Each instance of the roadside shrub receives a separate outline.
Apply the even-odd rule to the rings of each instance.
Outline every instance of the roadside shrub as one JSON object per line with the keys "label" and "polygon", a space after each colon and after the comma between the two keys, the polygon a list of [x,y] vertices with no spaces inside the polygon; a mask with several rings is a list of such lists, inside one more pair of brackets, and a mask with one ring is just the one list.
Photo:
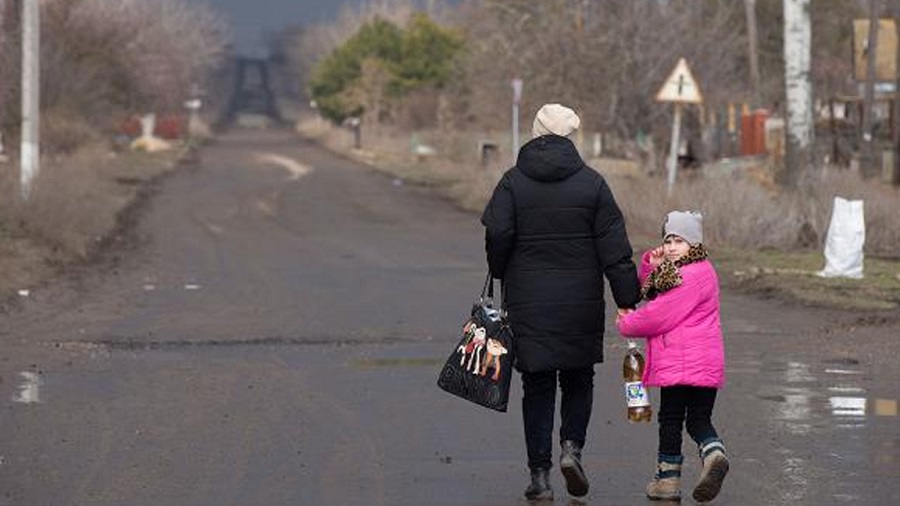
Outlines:
{"label": "roadside shrub", "polygon": [[697,209],[704,213],[704,232],[707,243],[755,249],[802,250],[823,248],[831,216],[834,197],[865,200],[866,253],[874,256],[895,258],[899,256],[900,230],[895,220],[900,213],[900,189],[887,186],[877,181],[865,181],[849,171],[821,173],[811,188],[799,193],[773,191],[746,177],[700,177],[679,182],[670,201],[666,199],[666,184],[662,178],[632,178],[610,177],[611,185],[632,231],[654,239],[658,237],[661,220],[666,212],[673,209]]}
{"label": "roadside shrub", "polygon": [[[364,74],[371,75],[383,66],[380,62],[395,62],[400,58],[402,38],[402,34],[399,28],[391,22],[378,18],[362,27],[357,33],[316,66],[310,85],[311,94],[323,115],[338,124],[348,117],[360,115],[364,107],[360,100],[351,97],[352,88],[359,83]],[[364,72],[364,66],[370,68],[369,72]]]}
{"label": "roadside shrub", "polygon": [[67,155],[73,153],[83,146],[92,142],[99,142],[103,138],[102,134],[87,122],[76,119],[76,115],[52,111],[48,111],[41,115],[41,139],[43,146],[42,151],[44,155]]}
{"label": "roadside shrub", "polygon": [[412,91],[428,87],[440,88],[448,82],[454,72],[457,55],[462,48],[462,39],[450,30],[442,27],[420,12],[412,16],[408,25],[402,29],[390,21],[377,17],[365,24],[350,38],[316,65],[310,83],[310,93],[325,117],[339,124],[350,116],[358,116],[376,109],[369,117],[369,121],[380,122],[391,101],[406,96]]}

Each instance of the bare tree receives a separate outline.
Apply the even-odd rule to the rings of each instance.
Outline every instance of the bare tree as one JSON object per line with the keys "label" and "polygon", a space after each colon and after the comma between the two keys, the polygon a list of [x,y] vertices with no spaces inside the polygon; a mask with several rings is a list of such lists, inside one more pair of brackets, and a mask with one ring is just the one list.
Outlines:
{"label": "bare tree", "polygon": [[779,174],[779,182],[790,187],[796,187],[801,178],[805,177],[812,167],[813,113],[812,88],[810,72],[811,38],[810,11],[810,0],[784,0],[784,40],[785,80],[787,107],[787,135],[785,167]]}
{"label": "bare tree", "polygon": [[99,106],[180,108],[193,83],[201,84],[207,74],[225,58],[227,33],[223,22],[211,10],[179,0],[120,0],[116,2],[101,0],[82,0],[78,2],[50,2],[46,4],[45,65],[48,75],[44,82],[46,105],[52,107],[58,103],[65,107],[80,103],[84,105]]}
{"label": "bare tree", "polygon": [[865,177],[873,177],[877,172],[874,149],[875,145],[873,137],[873,114],[874,90],[876,78],[876,59],[878,50],[879,16],[880,4],[879,0],[869,0],[869,23],[866,49],[866,79],[864,87],[864,105],[861,135],[861,151],[860,172]]}
{"label": "bare tree", "polygon": [[470,1],[464,24],[468,34],[470,59],[467,68],[471,103],[476,105],[479,120],[487,126],[501,127],[490,122],[505,118],[510,96],[509,81],[516,76],[525,80],[522,111],[533,111],[545,101],[565,101],[577,108],[584,118],[586,129],[602,130],[628,140],[642,131],[664,139],[671,111],[654,103],[653,96],[680,56],[687,58],[699,81],[711,84],[703,90],[710,103],[722,103],[748,95],[744,62],[738,55],[745,55],[746,44],[742,30],[744,12],[740,4],[732,2],[694,2],[679,0],[665,2],[645,2],[548,0],[537,2],[517,0]]}
{"label": "bare tree", "polygon": [[[807,150],[801,157],[809,167],[813,141],[812,90],[825,96],[852,92],[856,89],[848,78],[851,63],[844,53],[852,38],[852,25],[846,21],[858,15],[864,2],[811,2],[807,0],[712,0],[701,2],[693,0],[642,1],[600,0],[465,0],[436,19],[454,24],[465,33],[467,47],[460,78],[441,97],[452,117],[448,123],[464,124],[488,131],[507,131],[511,93],[510,81],[520,77],[525,85],[520,108],[525,117],[547,101],[567,102],[583,116],[585,132],[602,132],[608,136],[604,145],[608,152],[627,156],[639,153],[638,139],[656,139],[657,156],[666,150],[672,111],[653,102],[654,94],[680,57],[686,57],[704,93],[705,115],[698,108],[686,111],[685,133],[697,141],[704,122],[717,112],[722,121],[728,104],[749,102],[782,110],[787,87],[795,103],[794,126],[801,119],[798,145]],[[307,68],[356,31],[371,12],[400,24],[410,11],[411,0],[384,0],[362,10],[348,11],[333,25],[306,28],[298,35],[292,60]],[[799,5],[806,13],[800,52],[785,49],[786,28],[785,13]],[[786,87],[787,68],[794,69],[794,82]],[[803,97],[798,110],[797,97]]]}
{"label": "bare tree", "polygon": [[[210,73],[226,59],[228,47],[226,25],[210,8],[183,0],[58,0],[41,2],[41,70],[42,134],[45,149],[67,151],[87,142],[100,131],[111,128],[130,114],[152,111],[179,111],[194,85],[202,86],[210,80]],[[13,8],[22,3],[9,0],[0,0],[0,66],[6,70],[0,78],[0,129],[8,136],[5,140],[9,146],[19,133],[20,111],[16,105],[22,84],[11,76],[18,76],[21,57],[18,11]]]}
{"label": "bare tree", "polygon": [[754,102],[758,107],[761,103],[761,81],[759,65],[758,30],[756,8],[757,0],[744,0],[748,38],[748,54],[750,73],[750,77],[753,93]]}

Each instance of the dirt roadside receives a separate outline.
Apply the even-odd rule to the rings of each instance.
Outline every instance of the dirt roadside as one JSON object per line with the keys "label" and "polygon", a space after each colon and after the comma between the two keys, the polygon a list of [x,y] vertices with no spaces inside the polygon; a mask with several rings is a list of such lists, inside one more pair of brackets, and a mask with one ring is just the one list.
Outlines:
{"label": "dirt roadside", "polygon": [[[900,323],[900,259],[865,258],[865,279],[824,278],[815,274],[824,267],[824,255],[817,251],[756,251],[719,246],[712,251],[724,288],[796,305],[844,311],[859,315],[865,322]],[[499,175],[468,170],[439,157],[419,157],[407,152],[398,152],[376,146],[355,150],[350,139],[350,134],[342,129],[330,128],[321,122],[300,120],[297,124],[298,135],[315,141],[337,154],[365,164],[396,178],[397,184],[412,184],[426,187],[463,209],[476,212],[482,209]],[[651,247],[655,239],[632,231],[631,238],[637,252]],[[616,161],[603,161],[603,166],[616,167]],[[615,180],[616,174],[612,174],[611,185]]]}
{"label": "dirt roadside", "polygon": [[63,276],[90,268],[120,250],[143,205],[155,192],[160,181],[175,170],[193,165],[198,155],[196,148],[180,147],[159,153],[127,152],[113,152],[95,147],[78,153],[70,157],[45,160],[42,170],[48,174],[38,181],[53,190],[44,191],[27,204],[6,207],[0,215],[0,314],[15,310],[24,299]]}

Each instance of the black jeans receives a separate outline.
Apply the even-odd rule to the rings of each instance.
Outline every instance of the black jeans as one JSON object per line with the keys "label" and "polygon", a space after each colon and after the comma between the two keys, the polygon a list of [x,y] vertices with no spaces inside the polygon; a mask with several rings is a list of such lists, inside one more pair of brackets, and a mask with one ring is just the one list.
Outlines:
{"label": "black jeans", "polygon": [[718,436],[712,424],[711,419],[717,393],[717,388],[679,386],[661,387],[661,395],[660,410],[658,415],[659,431],[659,447],[658,451],[660,455],[677,456],[682,454],[682,429],[686,426],[688,434],[699,445],[711,439],[717,439]]}
{"label": "black jeans", "polygon": [[593,366],[584,368],[556,371],[548,371],[532,373],[522,372],[524,396],[522,408],[529,470],[552,468],[552,437],[557,386],[557,378],[562,392],[561,401],[561,417],[560,440],[572,440],[583,448],[586,438],[586,432],[592,410],[594,370]]}

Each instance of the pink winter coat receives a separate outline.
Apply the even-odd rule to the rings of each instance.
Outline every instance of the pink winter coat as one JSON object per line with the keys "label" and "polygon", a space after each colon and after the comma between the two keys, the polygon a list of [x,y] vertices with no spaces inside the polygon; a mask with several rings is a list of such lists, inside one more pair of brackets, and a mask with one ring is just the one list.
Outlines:
{"label": "pink winter coat", "polygon": [[[619,320],[617,329],[625,337],[647,337],[646,366],[642,380],[646,386],[661,386],[684,385],[721,388],[725,380],[724,367],[725,363],[723,338],[720,323],[719,288],[717,275],[709,260],[686,264],[679,268],[683,281],[681,285],[659,294],[656,298]],[[650,255],[649,251],[643,255],[638,275],[643,282],[653,270],[649,262]]]}

